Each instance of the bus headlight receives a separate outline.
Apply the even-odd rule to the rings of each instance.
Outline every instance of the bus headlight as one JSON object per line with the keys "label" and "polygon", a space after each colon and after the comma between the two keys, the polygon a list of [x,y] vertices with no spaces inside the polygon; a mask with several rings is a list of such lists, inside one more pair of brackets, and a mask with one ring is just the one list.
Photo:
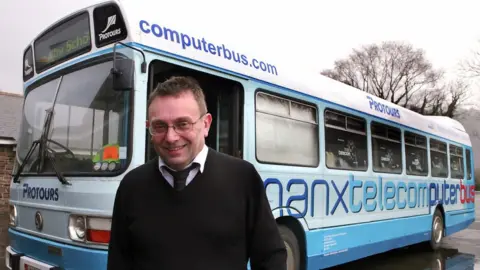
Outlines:
{"label": "bus headlight", "polygon": [[17,224],[17,210],[15,205],[10,204],[9,207],[9,214],[10,218],[9,223],[10,226],[16,226]]}
{"label": "bus headlight", "polygon": [[85,236],[86,225],[85,224],[85,219],[82,217],[77,217],[75,221],[74,228],[76,235],[81,239],[83,239]]}
{"label": "bus headlight", "polygon": [[69,224],[68,228],[70,237],[72,240],[84,242],[85,238],[86,224],[84,216],[75,215],[71,215],[69,220]]}
{"label": "bus headlight", "polygon": [[69,219],[69,225],[68,229],[70,238],[75,241],[83,242],[87,243],[108,245],[110,238],[111,218],[94,217],[78,215],[71,215]]}

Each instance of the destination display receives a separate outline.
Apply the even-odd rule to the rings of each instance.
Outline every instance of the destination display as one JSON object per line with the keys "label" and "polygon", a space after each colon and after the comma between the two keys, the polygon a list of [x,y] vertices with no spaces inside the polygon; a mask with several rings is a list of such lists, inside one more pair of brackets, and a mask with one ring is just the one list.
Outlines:
{"label": "destination display", "polygon": [[46,32],[34,42],[35,66],[37,73],[39,73],[45,70],[61,63],[79,55],[90,51],[92,46],[91,43],[91,35],[90,30],[89,15],[85,12],[65,21],[62,22]]}

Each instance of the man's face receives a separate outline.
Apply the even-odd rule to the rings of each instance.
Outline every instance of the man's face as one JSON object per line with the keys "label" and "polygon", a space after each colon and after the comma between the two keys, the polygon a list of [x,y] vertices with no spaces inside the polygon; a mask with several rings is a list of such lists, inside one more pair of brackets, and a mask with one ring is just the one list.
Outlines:
{"label": "man's face", "polygon": [[[188,165],[202,149],[205,143],[205,138],[208,134],[212,119],[211,114],[202,115],[198,104],[191,92],[186,91],[177,96],[173,96],[159,97],[155,98],[148,109],[149,120],[152,130],[160,131],[165,130],[152,136],[152,141],[157,152],[166,164],[177,170],[182,169]],[[176,131],[172,126],[176,125]],[[169,125],[168,129],[164,128]]]}

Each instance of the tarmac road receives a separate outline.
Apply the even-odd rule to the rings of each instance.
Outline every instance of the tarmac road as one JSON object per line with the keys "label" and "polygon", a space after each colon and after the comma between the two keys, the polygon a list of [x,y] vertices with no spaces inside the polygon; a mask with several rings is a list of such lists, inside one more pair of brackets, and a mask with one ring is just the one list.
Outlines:
{"label": "tarmac road", "polygon": [[345,270],[398,270],[424,270],[428,269],[437,270],[461,270],[465,269],[472,270],[480,270],[480,192],[476,192],[476,220],[470,227],[448,237],[443,240],[442,248],[436,252],[431,252],[425,251],[421,245],[417,245],[402,249],[395,250],[353,262],[338,267],[330,268],[336,270],[340,269]]}

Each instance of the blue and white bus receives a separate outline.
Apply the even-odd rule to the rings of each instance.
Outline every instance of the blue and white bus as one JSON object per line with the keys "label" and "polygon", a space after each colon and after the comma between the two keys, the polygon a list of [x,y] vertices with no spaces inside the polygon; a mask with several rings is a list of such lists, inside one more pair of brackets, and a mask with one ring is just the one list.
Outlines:
{"label": "blue and white bus", "polygon": [[392,249],[423,242],[436,250],[444,237],[466,228],[475,219],[472,142],[461,124],[449,118],[421,115],[313,72],[294,72],[298,67],[283,66],[263,58],[260,51],[242,49],[242,44],[230,44],[213,31],[198,28],[195,21],[179,16],[162,17],[162,6],[158,1],[125,0],[103,2],[68,15],[38,34],[24,50],[23,73],[25,98],[15,168],[11,185],[9,243],[5,264],[11,269],[106,269],[112,207],[118,185],[125,173],[155,156],[145,125],[148,93],[160,82],[173,75],[195,76],[205,91],[209,110],[214,118],[207,144],[212,148],[253,163],[263,177],[271,207],[288,250],[288,270],[323,269]]}

